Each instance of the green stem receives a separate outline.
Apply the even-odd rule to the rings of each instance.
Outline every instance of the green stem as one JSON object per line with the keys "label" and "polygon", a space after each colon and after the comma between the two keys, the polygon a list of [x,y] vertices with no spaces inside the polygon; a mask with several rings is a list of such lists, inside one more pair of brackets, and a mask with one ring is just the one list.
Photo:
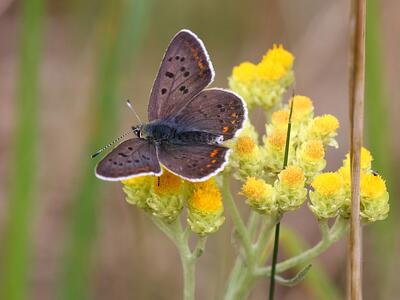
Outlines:
{"label": "green stem", "polygon": [[[329,248],[333,244],[338,240],[344,235],[348,228],[348,220],[339,218],[336,222],[337,223],[332,230],[328,231],[324,228],[327,225],[323,224],[321,226],[321,230],[323,234],[322,239],[318,244],[306,251],[298,255],[284,261],[276,265],[276,272],[279,273],[304,263],[308,262],[314,258],[318,256]],[[272,266],[259,269],[256,274],[258,277],[271,276],[272,272]]]}
{"label": "green stem", "polygon": [[269,299],[273,300],[272,299],[274,298],[275,284],[275,278],[276,266],[278,251],[279,243],[280,223],[281,222],[278,222],[275,227],[275,231],[274,244],[272,261],[271,276],[270,280]]}
{"label": "green stem", "polygon": [[181,223],[179,219],[175,220],[173,223],[169,224],[165,222],[161,219],[154,217],[152,219],[156,226],[170,238],[174,243],[178,249],[182,265],[184,286],[183,293],[183,300],[194,300],[195,296],[195,271],[196,261],[199,256],[203,253],[205,246],[207,238],[206,236],[200,236],[198,240],[195,248],[192,253],[189,247],[189,232],[187,229],[183,230]]}
{"label": "green stem", "polygon": [[[274,296],[275,286],[275,275],[277,260],[279,244],[279,242],[280,222],[279,221],[276,225],[275,232],[274,245],[272,263],[270,282],[269,299],[273,300]],[[290,107],[290,111],[288,121],[287,132],[285,150],[284,156],[283,169],[285,169],[288,163],[289,147],[290,143],[291,123],[291,119],[293,111],[294,96],[293,95]]]}
{"label": "green stem", "polygon": [[225,201],[226,207],[230,214],[236,230],[237,230],[238,236],[241,242],[245,252],[246,257],[251,257],[251,240],[247,229],[241,217],[237,207],[230,191],[230,187],[229,176],[225,175],[223,177],[223,183],[221,189],[223,197]]}

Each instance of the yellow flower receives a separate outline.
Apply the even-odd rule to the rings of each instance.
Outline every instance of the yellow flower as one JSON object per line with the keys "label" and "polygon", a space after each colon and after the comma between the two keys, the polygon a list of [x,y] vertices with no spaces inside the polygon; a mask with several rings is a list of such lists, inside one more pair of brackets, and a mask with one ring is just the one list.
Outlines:
{"label": "yellow flower", "polygon": [[180,189],[182,181],[181,178],[166,170],[164,170],[162,175],[161,175],[159,179],[155,176],[153,184],[154,192],[159,195],[160,195],[172,193],[178,193]]}
{"label": "yellow flower", "polygon": [[254,177],[249,177],[243,186],[240,194],[244,195],[247,199],[247,203],[254,209],[260,213],[272,213],[276,212],[277,208],[274,199],[274,189],[271,185],[266,183],[263,179],[258,179]]}
{"label": "yellow flower", "polygon": [[187,221],[192,231],[201,235],[209,234],[218,230],[218,229],[224,222],[222,199],[221,194],[215,183],[214,179],[207,180],[209,181],[194,184],[192,195],[188,202],[188,214]]}
{"label": "yellow flower", "polygon": [[343,166],[339,168],[337,172],[339,173],[344,181],[345,186],[350,189],[351,182],[350,171],[350,166]]}
{"label": "yellow flower", "polygon": [[256,144],[252,138],[248,136],[240,136],[237,140],[235,147],[235,149],[238,153],[240,155],[248,155],[254,152],[255,148],[256,148]]}
{"label": "yellow flower", "polygon": [[280,180],[283,184],[289,188],[297,188],[304,185],[304,181],[305,179],[303,170],[300,167],[296,166],[288,166],[286,169],[282,170],[280,174],[278,176]]}
{"label": "yellow flower", "polygon": [[314,189],[314,191],[310,191],[309,197],[311,202],[309,206],[312,211],[319,219],[323,219],[330,218],[337,216],[341,212],[347,201],[345,196],[344,183],[343,179],[341,175],[337,173],[330,172],[328,173],[324,173],[316,176],[311,185]]}
{"label": "yellow flower", "polygon": [[294,57],[289,51],[285,50],[281,44],[278,46],[274,44],[272,49],[268,50],[267,54],[263,57],[262,62],[268,61],[272,61],[278,64],[280,64],[283,68],[288,69],[292,68]]}
{"label": "yellow flower", "polygon": [[204,182],[198,183],[194,188],[192,196],[189,200],[189,206],[199,212],[206,213],[212,213],[221,210],[222,206],[222,199],[221,194],[219,190],[216,186],[213,179]]}
{"label": "yellow flower", "polygon": [[232,74],[232,78],[237,81],[242,82],[250,82],[256,79],[257,67],[256,65],[250,62],[244,62],[239,65],[240,66],[235,66],[233,69]]}
{"label": "yellow flower", "polygon": [[129,186],[137,185],[141,185],[149,182],[150,178],[149,176],[138,176],[140,177],[135,177],[128,179],[122,180],[121,183],[125,185],[131,185]]}
{"label": "yellow flower", "polygon": [[280,128],[287,127],[289,118],[289,111],[285,109],[281,109],[274,112],[271,117],[271,122],[275,127]]}
{"label": "yellow flower", "polygon": [[262,80],[270,81],[274,81],[279,79],[283,77],[286,73],[287,72],[283,65],[279,62],[278,62],[271,60],[264,60],[259,64],[257,66],[257,77]]}
{"label": "yellow flower", "polygon": [[334,196],[342,190],[344,186],[344,182],[342,178],[338,173],[328,172],[329,173],[324,173],[317,176],[316,177],[311,184],[315,191],[319,194],[326,197],[332,197]]}
{"label": "yellow flower", "polygon": [[319,140],[311,140],[306,142],[303,153],[305,158],[309,161],[314,162],[319,161],[324,158],[325,153],[323,145],[321,141]]}
{"label": "yellow flower", "polygon": [[378,175],[371,173],[367,173],[369,174],[364,174],[361,176],[360,187],[361,196],[366,200],[369,200],[378,198],[382,196],[386,191],[386,186],[385,182],[380,175]]}
{"label": "yellow flower", "polygon": [[273,191],[273,189],[271,185],[267,184],[264,180],[260,179],[256,179],[255,177],[249,177],[246,181],[244,185],[242,187],[242,194],[249,198],[256,199],[254,200],[260,201],[262,197],[267,196],[271,196]]}
{"label": "yellow flower", "polygon": [[269,111],[281,101],[283,94],[294,80],[294,76],[292,66],[294,58],[292,54],[284,49],[281,45],[279,47],[274,45],[273,49],[270,49],[260,63],[256,65],[250,62],[245,62],[233,68],[232,74],[229,78],[229,87],[234,91],[243,97],[247,104],[248,110],[258,106],[262,107],[265,111]]}
{"label": "yellow flower", "polygon": [[[371,164],[373,160],[373,158],[369,150],[363,147],[362,147],[361,151],[360,164],[362,170],[370,170],[371,168]],[[348,153],[346,154],[346,158],[343,162],[343,166],[349,168],[350,168],[350,154]]]}
{"label": "yellow flower", "polygon": [[300,167],[296,166],[288,166],[286,169],[282,170],[278,176],[278,180],[275,181],[274,185],[276,192],[276,200],[278,204],[279,210],[283,212],[293,210],[299,208],[305,200],[307,193],[307,189],[304,187],[305,183],[305,176],[303,171]]}
{"label": "yellow flower", "polygon": [[309,119],[312,115],[314,110],[313,104],[310,98],[305,96],[297,95],[295,95],[289,102],[289,108],[290,106],[292,101],[294,100],[293,105],[293,120],[296,121],[305,121]]}
{"label": "yellow flower", "polygon": [[275,150],[281,151],[284,150],[286,144],[287,130],[288,129],[276,129],[274,130],[268,134],[267,139],[267,143]]}
{"label": "yellow flower", "polygon": [[360,182],[361,204],[361,210],[360,214],[364,221],[372,222],[385,219],[388,215],[390,209],[389,202],[389,194],[386,189],[385,181],[381,177],[381,176],[375,173],[369,173],[365,174],[362,174]]}
{"label": "yellow flower", "polygon": [[336,131],[339,127],[339,122],[337,118],[332,115],[328,114],[325,115],[316,117],[313,121],[311,127],[311,133],[312,133],[318,136],[324,136],[329,135],[336,132]]}

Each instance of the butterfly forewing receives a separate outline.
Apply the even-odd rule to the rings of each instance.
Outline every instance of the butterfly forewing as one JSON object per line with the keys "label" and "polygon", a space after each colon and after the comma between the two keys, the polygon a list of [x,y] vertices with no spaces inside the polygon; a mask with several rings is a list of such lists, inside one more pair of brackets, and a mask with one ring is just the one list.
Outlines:
{"label": "butterfly forewing", "polygon": [[161,169],[157,157],[155,145],[146,140],[134,138],[121,143],[99,162],[96,168],[96,176],[102,179],[109,180],[120,180],[143,175],[161,175]]}
{"label": "butterfly forewing", "polygon": [[198,145],[194,146],[188,145],[175,145],[164,143],[159,146],[159,151],[158,153],[160,161],[168,170],[190,181],[203,181],[207,179],[221,171],[226,163],[229,150],[228,148],[222,146],[206,145]]}
{"label": "butterfly forewing", "polygon": [[205,90],[196,95],[186,106],[181,109],[173,119],[176,124],[182,128],[188,128],[207,132],[218,135],[222,135],[225,140],[233,138],[238,131],[242,128],[244,122],[247,117],[247,110],[244,102],[239,96],[232,92],[226,90],[213,88]]}
{"label": "butterfly forewing", "polygon": [[202,90],[212,81],[214,72],[211,62],[209,60],[208,55],[201,41],[191,32],[187,30],[182,30],[172,40],[167,50],[160,66],[159,72],[154,83],[150,97],[148,109],[148,115],[149,121],[160,119],[164,119],[174,114],[184,106],[191,98]]}

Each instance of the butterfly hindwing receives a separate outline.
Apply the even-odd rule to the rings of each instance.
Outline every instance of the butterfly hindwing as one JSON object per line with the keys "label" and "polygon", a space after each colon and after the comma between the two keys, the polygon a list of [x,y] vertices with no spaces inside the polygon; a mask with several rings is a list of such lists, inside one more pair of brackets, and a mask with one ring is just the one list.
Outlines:
{"label": "butterfly hindwing", "polygon": [[224,139],[225,140],[233,138],[238,131],[242,128],[244,122],[247,117],[247,110],[244,102],[239,96],[232,92],[221,89],[215,88],[204,90],[198,94],[184,107],[178,113],[172,120],[180,127],[185,128],[191,128],[207,132],[218,135],[223,135]]}
{"label": "butterfly hindwing", "polygon": [[174,114],[180,109],[195,95],[207,86],[213,79],[214,71],[210,60],[201,40],[193,33],[188,30],[182,30],[172,39],[160,66],[159,72],[154,83],[150,97],[148,109],[148,115],[149,121],[160,119],[164,119]]}
{"label": "butterfly hindwing", "polygon": [[222,170],[227,162],[228,156],[230,150],[226,147],[213,145],[175,145],[167,143],[162,143],[158,149],[158,153],[160,161],[167,169],[179,176],[191,181],[203,181],[215,175]]}
{"label": "butterfly hindwing", "polygon": [[107,180],[115,181],[143,175],[161,175],[161,169],[157,157],[155,145],[146,140],[135,138],[134,139],[130,139],[121,143],[99,162],[96,168],[96,176],[102,179]]}

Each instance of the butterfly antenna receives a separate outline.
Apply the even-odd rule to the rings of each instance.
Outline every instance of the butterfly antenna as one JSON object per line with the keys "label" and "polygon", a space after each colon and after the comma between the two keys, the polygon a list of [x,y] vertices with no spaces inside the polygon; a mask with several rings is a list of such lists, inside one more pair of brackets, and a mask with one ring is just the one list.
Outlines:
{"label": "butterfly antenna", "polygon": [[130,131],[128,132],[127,132],[122,135],[110,143],[100,149],[93,154],[92,153],[91,158],[93,158],[97,156],[102,152],[120,140],[132,132]]}
{"label": "butterfly antenna", "polygon": [[128,101],[127,99],[126,103],[128,107],[134,114],[139,121],[142,126],[143,123],[141,119],[137,113],[134,109],[129,99]]}

